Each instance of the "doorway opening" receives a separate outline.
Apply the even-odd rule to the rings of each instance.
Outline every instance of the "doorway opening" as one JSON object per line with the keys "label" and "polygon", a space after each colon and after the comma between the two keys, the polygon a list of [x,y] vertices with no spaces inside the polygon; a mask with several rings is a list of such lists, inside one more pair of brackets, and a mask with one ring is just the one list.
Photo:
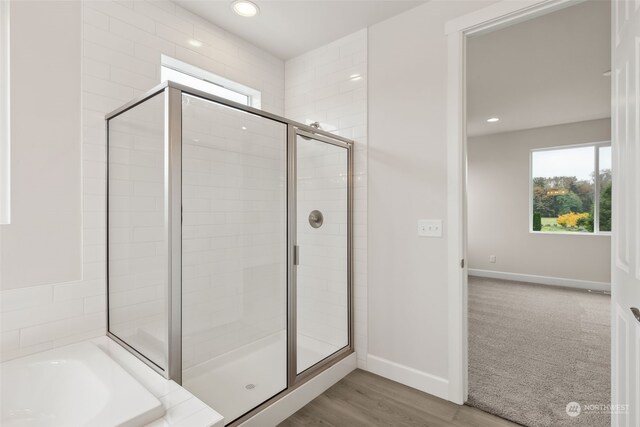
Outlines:
{"label": "doorway opening", "polygon": [[[515,422],[531,426],[558,426],[575,424],[575,402],[581,405],[609,405],[610,397],[611,161],[611,83],[610,2],[585,1],[531,16],[466,37],[466,193],[466,230],[468,351],[468,396],[466,403]],[[579,425],[608,425],[610,413],[583,410]]]}

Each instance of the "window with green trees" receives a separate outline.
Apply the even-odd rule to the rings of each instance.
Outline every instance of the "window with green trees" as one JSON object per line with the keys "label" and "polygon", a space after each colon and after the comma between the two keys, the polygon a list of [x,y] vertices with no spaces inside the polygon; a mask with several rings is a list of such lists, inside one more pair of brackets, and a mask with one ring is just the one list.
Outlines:
{"label": "window with green trees", "polygon": [[609,142],[594,144],[531,151],[532,207],[530,215],[532,231],[540,232],[591,233],[606,233],[611,231],[611,205],[612,189],[611,166],[611,147]]}

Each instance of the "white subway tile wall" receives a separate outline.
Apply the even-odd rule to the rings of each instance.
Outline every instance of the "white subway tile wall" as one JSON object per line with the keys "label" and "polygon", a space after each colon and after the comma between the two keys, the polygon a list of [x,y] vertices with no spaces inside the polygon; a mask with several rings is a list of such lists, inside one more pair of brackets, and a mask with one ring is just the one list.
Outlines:
{"label": "white subway tile wall", "polygon": [[367,30],[365,29],[287,61],[285,65],[285,116],[294,120],[308,124],[318,121],[323,129],[355,140],[354,174],[354,263],[355,345],[359,367],[366,368],[367,336],[367,137]]}
{"label": "white subway tile wall", "polygon": [[281,123],[190,96],[183,96],[183,104],[183,294],[183,369],[189,368],[286,329],[287,285],[287,258],[286,149],[287,127]]}
{"label": "white subway tile wall", "polygon": [[[105,142],[104,115],[159,83],[161,54],[171,56],[261,91],[263,109],[281,115],[284,111],[284,64],[282,60],[215,26],[169,1],[97,1],[83,1],[83,78],[82,85],[83,119],[83,279],[77,282],[48,284],[28,288],[5,291],[0,295],[1,347],[0,360],[6,360],[104,334],[106,328],[105,297]],[[202,41],[201,48],[189,44],[190,38]]]}

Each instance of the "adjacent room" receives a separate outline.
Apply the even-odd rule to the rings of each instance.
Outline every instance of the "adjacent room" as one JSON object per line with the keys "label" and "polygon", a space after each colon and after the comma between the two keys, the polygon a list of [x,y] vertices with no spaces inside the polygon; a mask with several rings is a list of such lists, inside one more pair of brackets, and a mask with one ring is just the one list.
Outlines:
{"label": "adjacent room", "polygon": [[[469,39],[468,49],[468,216],[469,404],[524,425],[549,426],[574,425],[565,410],[569,402],[600,402],[610,395],[611,192],[612,188],[611,127],[610,12],[606,2],[589,1]],[[583,414],[580,425],[607,425],[607,415]]]}

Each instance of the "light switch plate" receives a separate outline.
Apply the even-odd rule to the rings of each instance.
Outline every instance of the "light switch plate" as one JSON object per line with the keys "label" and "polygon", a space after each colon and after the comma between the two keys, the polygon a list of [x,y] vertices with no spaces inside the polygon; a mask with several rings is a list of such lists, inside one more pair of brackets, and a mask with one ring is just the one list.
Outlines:
{"label": "light switch plate", "polygon": [[418,220],[418,236],[425,237],[442,237],[442,220]]}

